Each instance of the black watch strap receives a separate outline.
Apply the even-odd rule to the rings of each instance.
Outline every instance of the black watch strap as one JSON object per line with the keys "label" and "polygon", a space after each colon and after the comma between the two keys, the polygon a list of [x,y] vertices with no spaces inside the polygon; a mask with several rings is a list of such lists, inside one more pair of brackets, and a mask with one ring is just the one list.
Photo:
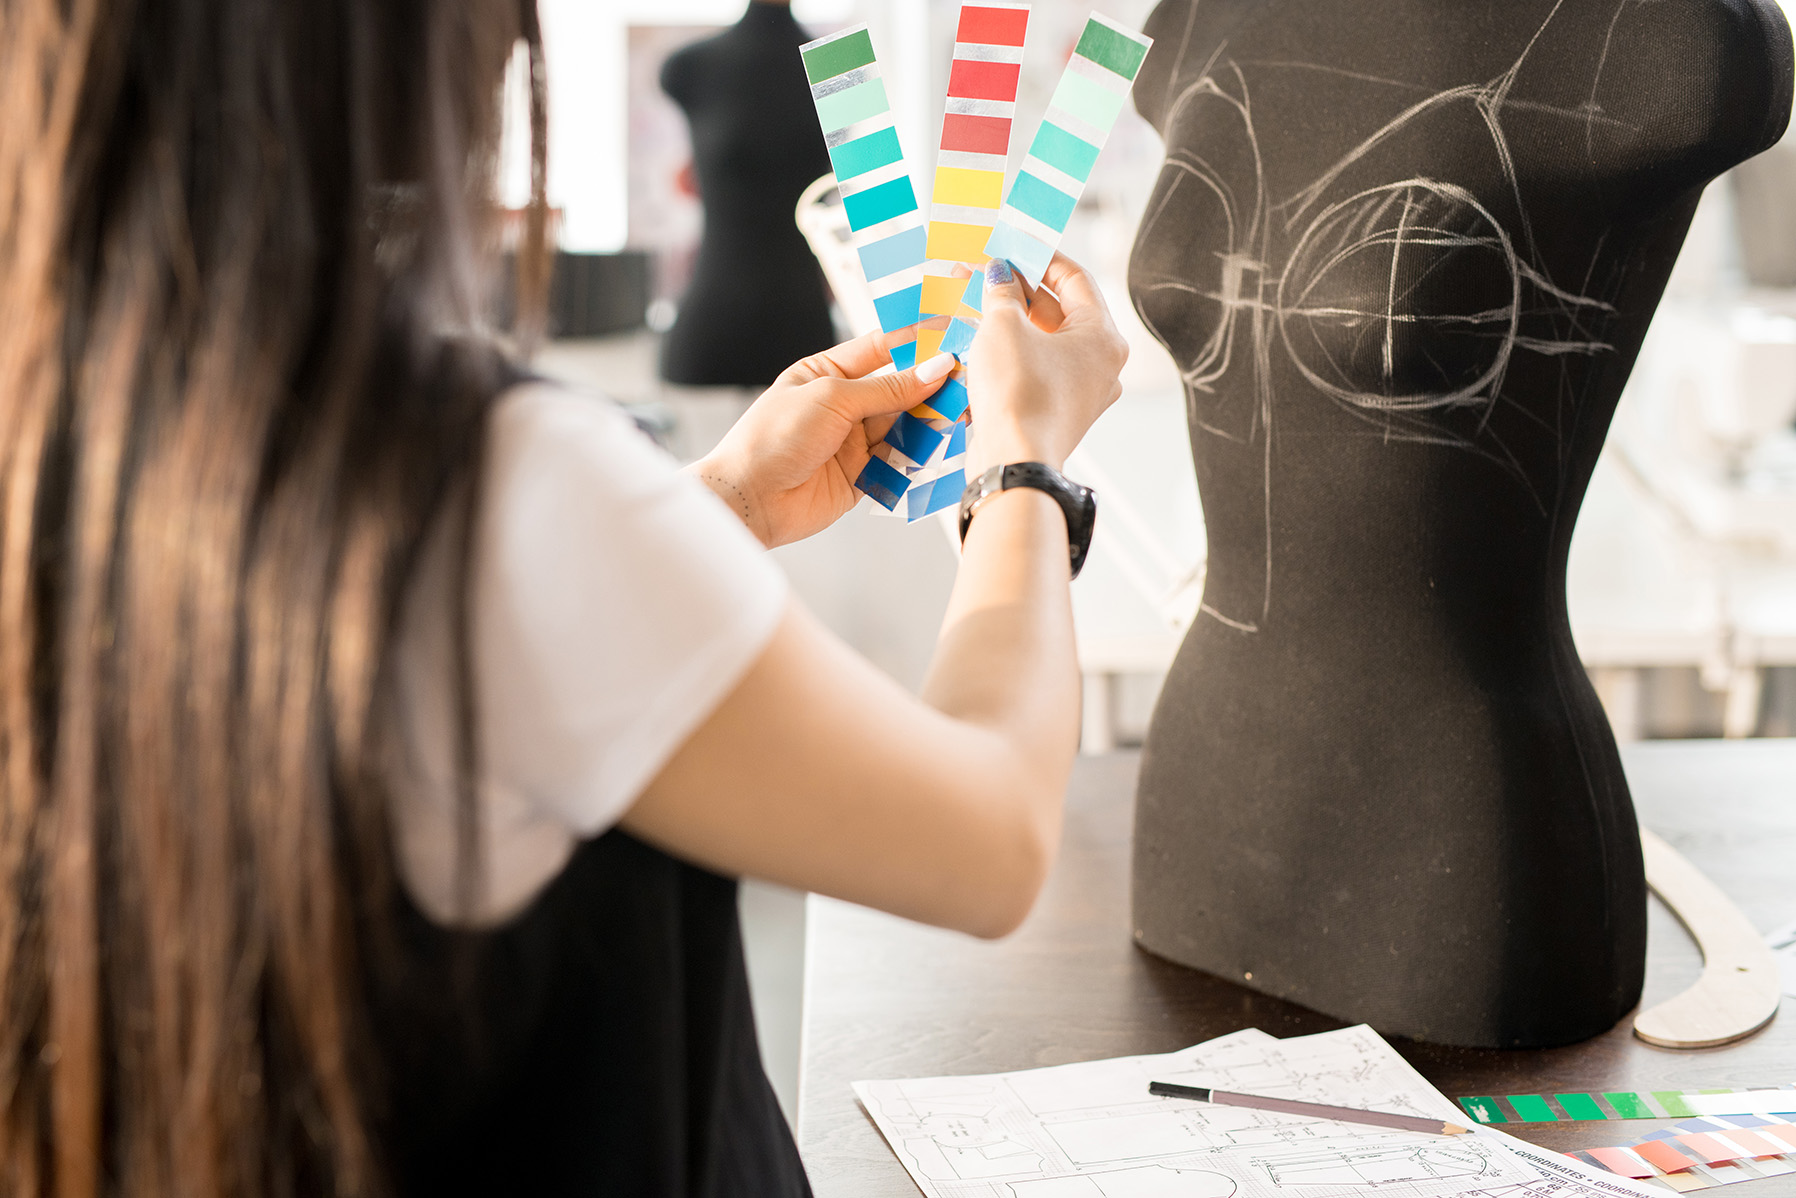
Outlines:
{"label": "black watch strap", "polygon": [[1086,560],[1095,526],[1096,510],[1095,492],[1072,481],[1058,471],[1041,462],[1020,462],[992,467],[971,481],[964,490],[960,505],[959,530],[963,544],[977,508],[987,499],[1005,490],[1021,487],[1037,489],[1049,494],[1062,509],[1067,523],[1071,577],[1077,579]]}

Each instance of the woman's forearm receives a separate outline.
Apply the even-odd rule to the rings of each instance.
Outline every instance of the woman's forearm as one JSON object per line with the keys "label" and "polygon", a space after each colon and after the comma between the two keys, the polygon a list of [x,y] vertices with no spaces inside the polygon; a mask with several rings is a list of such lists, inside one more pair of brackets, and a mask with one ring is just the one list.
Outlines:
{"label": "woman's forearm", "polygon": [[1075,753],[1080,717],[1080,679],[1073,636],[1065,517],[1053,499],[1039,490],[1017,489],[999,493],[983,502],[969,530],[960,567],[922,697],[941,712],[991,732],[1001,740],[1034,790],[1046,792],[1056,807]]}

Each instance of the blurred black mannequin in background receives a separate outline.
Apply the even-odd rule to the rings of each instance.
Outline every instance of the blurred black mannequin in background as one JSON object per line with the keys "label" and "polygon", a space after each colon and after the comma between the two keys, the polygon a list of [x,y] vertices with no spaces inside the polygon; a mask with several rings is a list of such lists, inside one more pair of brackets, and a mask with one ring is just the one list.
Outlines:
{"label": "blurred black mannequin in background", "polygon": [[1180,366],[1210,549],[1203,605],[1163,688],[1144,751],[1135,836],[1134,915],[1139,943],[1160,955],[1380,1030],[1444,1043],[1508,1047],[1562,1044],[1607,1030],[1638,1001],[1643,976],[1646,902],[1637,827],[1615,742],[1569,633],[1564,574],[1573,526],[1612,415],[1705,183],[1780,137],[1792,102],[1790,29],[1770,0],[1163,0],[1146,26],[1156,40],[1133,94],[1168,155],[1140,230],[1130,273],[1135,306]]}
{"label": "blurred black mannequin in background", "polygon": [[670,383],[707,386],[768,384],[790,364],[835,342],[822,271],[794,223],[794,206],[806,186],[831,170],[798,48],[811,37],[792,17],[787,3],[752,0],[742,18],[728,31],[675,52],[662,69],[661,86],[685,111],[691,127],[694,162],[704,214],[704,229],[693,277],[662,348],[661,374]]}

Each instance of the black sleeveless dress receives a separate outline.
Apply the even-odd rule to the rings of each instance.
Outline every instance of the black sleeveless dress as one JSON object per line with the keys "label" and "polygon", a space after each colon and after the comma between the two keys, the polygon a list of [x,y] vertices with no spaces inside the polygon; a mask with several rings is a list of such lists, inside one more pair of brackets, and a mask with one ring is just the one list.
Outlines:
{"label": "black sleeveless dress", "polygon": [[400,1195],[566,1195],[800,1198],[811,1191],[758,1054],[738,922],[736,882],[679,861],[617,830],[586,843],[523,915],[499,929],[475,933],[444,930],[401,900],[397,962],[375,963],[387,996],[376,1000],[375,1031],[388,1064],[391,1100],[384,1137]]}

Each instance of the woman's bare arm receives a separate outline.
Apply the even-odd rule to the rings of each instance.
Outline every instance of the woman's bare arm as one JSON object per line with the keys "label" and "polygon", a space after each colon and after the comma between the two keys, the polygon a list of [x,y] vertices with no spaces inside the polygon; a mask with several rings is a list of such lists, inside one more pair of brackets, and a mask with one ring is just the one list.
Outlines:
{"label": "woman's bare arm", "polygon": [[[915,698],[828,632],[794,600],[758,662],[641,796],[622,822],[628,830],[676,854],[722,872],[755,876],[988,937],[1007,933],[1027,914],[1058,845],[1061,804],[1079,733],[1079,682],[1071,619],[1066,528],[1059,506],[1041,492],[1017,489],[989,499],[973,522],[923,695]],[[1126,351],[1087,276],[1063,258],[1045,280],[1057,297],[1040,296],[1033,325],[1016,283],[990,288],[971,382],[979,455],[990,463],[1035,459],[1058,466],[1118,391],[1115,380]],[[727,460],[709,464],[724,474],[748,468]]]}

